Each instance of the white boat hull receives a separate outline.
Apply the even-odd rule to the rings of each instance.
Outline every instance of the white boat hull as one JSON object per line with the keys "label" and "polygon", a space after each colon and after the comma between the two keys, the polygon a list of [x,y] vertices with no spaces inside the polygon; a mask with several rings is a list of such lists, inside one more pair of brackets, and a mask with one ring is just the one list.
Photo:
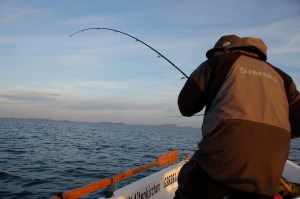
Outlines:
{"label": "white boat hull", "polygon": [[288,182],[292,182],[300,184],[300,166],[296,164],[291,161],[287,160],[283,173],[283,178]]}
{"label": "white boat hull", "polygon": [[[110,199],[172,199],[174,196],[177,189],[178,185],[177,181],[179,172],[181,168],[185,162],[183,161],[162,170],[139,180],[128,185],[122,188],[115,191],[114,196]],[[288,160],[286,163],[285,168],[283,173],[283,177],[287,182],[291,182],[300,183],[300,166]]]}
{"label": "white boat hull", "polygon": [[113,199],[157,199],[164,199],[173,198],[177,189],[178,185],[177,180],[179,172],[182,166],[186,162],[180,162],[176,164],[162,170],[132,183],[114,192],[114,196],[110,198]]}

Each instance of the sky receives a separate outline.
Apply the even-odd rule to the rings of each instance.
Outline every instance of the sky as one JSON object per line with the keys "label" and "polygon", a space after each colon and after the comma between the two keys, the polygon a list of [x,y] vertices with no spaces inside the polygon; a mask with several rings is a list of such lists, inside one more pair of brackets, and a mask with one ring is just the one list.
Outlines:
{"label": "sky", "polygon": [[130,34],[151,46],[162,54],[188,75],[200,64],[206,60],[205,54],[222,35],[235,34],[244,37],[260,37],[268,47],[268,61],[290,75],[300,89],[300,0],[274,0],[270,1],[260,0],[156,0],[57,0],[0,0],[0,117],[29,118],[36,118],[93,122],[122,122],[132,124],[176,124],[180,126],[201,127],[203,116],[181,117],[177,104],[177,97],[186,80],[178,70],[146,46],[125,35],[106,30],[89,30],[69,37],[73,33],[86,28],[111,28]]}

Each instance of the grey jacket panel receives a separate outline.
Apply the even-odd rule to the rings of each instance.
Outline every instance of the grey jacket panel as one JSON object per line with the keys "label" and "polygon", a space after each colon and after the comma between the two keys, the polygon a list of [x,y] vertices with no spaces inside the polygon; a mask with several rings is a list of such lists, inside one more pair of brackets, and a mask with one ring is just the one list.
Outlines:
{"label": "grey jacket panel", "polygon": [[204,118],[204,123],[202,127],[202,132],[204,136],[210,132],[221,122],[225,119],[239,119],[248,120],[265,124],[276,126],[284,129],[290,132],[290,127],[288,113],[288,104],[283,81],[278,73],[266,63],[246,56],[240,56],[232,66],[212,103],[211,107],[207,112]]}

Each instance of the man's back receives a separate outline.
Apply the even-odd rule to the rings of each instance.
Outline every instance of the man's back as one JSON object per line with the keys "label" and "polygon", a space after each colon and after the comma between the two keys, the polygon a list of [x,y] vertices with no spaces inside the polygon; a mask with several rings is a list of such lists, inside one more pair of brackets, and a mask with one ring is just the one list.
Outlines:
{"label": "man's back", "polygon": [[210,105],[206,111],[202,128],[203,139],[199,145],[199,150],[195,156],[198,163],[209,175],[220,182],[229,183],[229,186],[251,192],[256,192],[268,195],[276,194],[276,184],[280,179],[282,170],[289,151],[290,137],[288,110],[288,102],[285,92],[284,83],[279,74],[267,63],[258,59],[239,53],[231,53],[216,57],[207,61],[208,65],[211,69],[207,91],[207,96],[211,96],[210,91],[210,86],[217,90],[209,103]]}
{"label": "man's back", "polygon": [[218,40],[212,49],[208,50],[206,54],[208,59],[193,71],[181,91],[178,98],[178,106],[182,116],[192,116],[205,108],[202,130],[203,138],[198,145],[198,149],[190,160],[180,171],[178,182],[179,186],[175,198],[219,198],[230,194],[239,199],[241,195],[253,198],[271,198],[276,194],[285,162],[288,157],[291,136],[295,138],[300,136],[300,95],[291,77],[279,69],[266,62],[267,58],[267,47],[261,39],[248,37],[241,38],[235,35],[225,35]]}

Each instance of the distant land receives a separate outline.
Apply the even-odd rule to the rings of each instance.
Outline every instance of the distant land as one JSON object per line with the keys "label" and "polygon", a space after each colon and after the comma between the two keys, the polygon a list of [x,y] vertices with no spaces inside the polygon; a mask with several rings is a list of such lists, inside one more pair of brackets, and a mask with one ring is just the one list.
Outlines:
{"label": "distant land", "polygon": [[63,120],[48,119],[44,118],[23,118],[5,117],[0,117],[0,119],[4,119],[19,120],[25,120],[42,121],[60,122],[70,122],[79,123],[96,124],[114,125],[132,125],[149,126],[159,127],[174,128],[195,128],[197,127],[183,126],[179,126],[175,124],[168,124],[154,125],[136,124],[131,124],[120,122],[91,122],[81,121]]}

